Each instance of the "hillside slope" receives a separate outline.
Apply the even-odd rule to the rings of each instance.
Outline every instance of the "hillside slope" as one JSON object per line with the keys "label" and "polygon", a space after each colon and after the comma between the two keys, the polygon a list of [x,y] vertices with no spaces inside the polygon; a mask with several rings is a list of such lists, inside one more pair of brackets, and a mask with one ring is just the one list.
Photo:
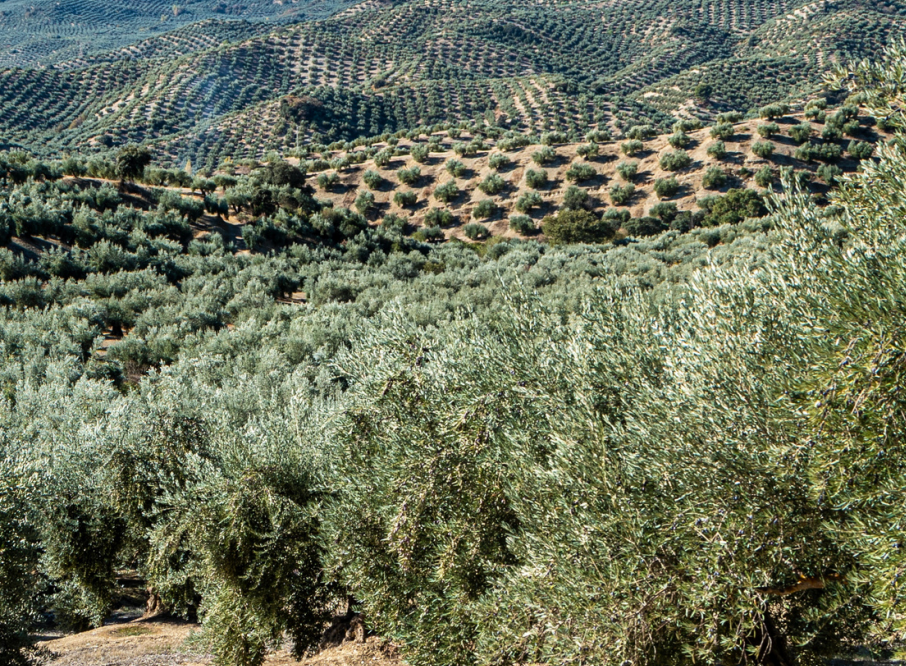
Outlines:
{"label": "hillside slope", "polygon": [[163,35],[163,41],[168,41],[167,32],[210,19],[227,19],[276,24],[327,17],[351,4],[351,0],[292,0],[288,2],[265,0],[181,0],[175,3],[167,0],[105,0],[73,0],[37,3],[27,0],[6,0],[0,12],[0,67],[25,67],[54,66],[73,58],[80,59],[110,50],[117,50],[144,38]]}
{"label": "hillside slope", "polygon": [[[825,124],[808,120],[800,111],[775,120],[779,132],[767,139],[760,137],[757,129],[769,123],[762,119],[751,119],[733,124],[732,135],[724,140],[712,137],[712,127],[689,131],[685,150],[692,160],[689,166],[673,172],[662,167],[662,158],[675,151],[667,134],[644,140],[640,151],[631,157],[624,154],[625,140],[600,143],[597,156],[580,156],[590,144],[574,143],[550,145],[554,158],[538,165],[535,155],[547,149],[539,144],[501,151],[492,141],[481,140],[487,147],[470,156],[456,154],[473,139],[467,134],[454,139],[442,133],[434,138],[440,148],[419,164],[411,154],[419,142],[402,139],[397,145],[398,156],[382,167],[373,158],[332,172],[337,174],[337,184],[319,188],[318,196],[338,207],[354,209],[361,194],[370,192],[374,200],[367,213],[373,221],[388,213],[406,218],[416,225],[431,226],[425,220],[431,211],[450,210],[455,220],[445,228],[445,237],[464,240],[463,227],[470,222],[484,223],[493,236],[510,237],[520,235],[508,226],[510,218],[527,213],[538,228],[543,217],[561,209],[570,187],[577,188],[589,196],[583,207],[600,214],[613,207],[625,209],[634,218],[645,217],[661,202],[673,203],[679,211],[699,211],[704,200],[736,188],[764,191],[756,174],[769,170],[777,187],[784,167],[807,174],[812,191],[819,196],[830,188],[819,172],[822,162],[832,161],[843,173],[855,171],[860,161],[847,152],[850,137],[832,141],[820,140]],[[790,136],[791,128],[804,125],[810,126],[813,138],[809,145],[836,145],[842,157],[838,160],[805,159],[798,143]],[[854,139],[874,143],[889,136],[869,119],[862,117],[862,128]],[[674,195],[657,196],[655,182],[675,178],[680,188]],[[436,194],[438,187],[453,182],[459,193],[450,202],[441,201]],[[634,191],[627,201],[616,203],[611,189],[633,185]],[[487,193],[481,185],[496,174],[504,182],[499,192]],[[401,170],[419,169],[420,175],[414,184],[401,183]],[[526,180],[529,171],[544,172],[546,183],[532,187]],[[709,184],[706,174],[715,168],[727,177],[721,185]],[[753,152],[753,145],[771,143],[774,153],[762,158]],[[577,180],[574,174],[576,165],[588,165],[595,175]],[[530,210],[519,210],[521,202],[534,193],[540,197]],[[382,181],[372,188],[365,181],[368,172],[380,174]],[[463,173],[455,177],[448,168],[451,161],[462,163]],[[400,193],[413,192],[415,204],[401,203]],[[491,201],[493,205],[490,216],[479,211],[480,204]],[[636,174],[628,178],[618,173],[628,165],[635,168]],[[506,163],[494,169],[490,164],[504,156]],[[724,147],[724,155],[714,150],[720,142]],[[342,152],[331,158],[343,160]],[[376,148],[386,149],[386,144],[376,144]]]}
{"label": "hillside slope", "polygon": [[[225,156],[261,158],[270,149],[287,150],[310,141],[333,142],[451,121],[491,122],[520,132],[565,131],[576,141],[590,128],[605,127],[618,134],[632,124],[647,123],[666,129],[676,115],[711,119],[719,110],[749,108],[782,99],[798,99],[819,86],[821,75],[834,61],[872,55],[895,34],[903,34],[906,3],[868,6],[860,0],[815,3],[790,0],[709,2],[649,0],[638,3],[515,2],[442,0],[366,1],[327,20],[289,25],[264,35],[211,22],[149,40],[98,59],[71,59],[60,69],[10,69],[0,72],[0,131],[8,144],[48,155],[77,150],[103,150],[126,142],[157,141],[173,162],[212,166]],[[281,103],[288,94],[311,101],[300,113],[287,113]],[[711,91],[707,101],[694,99],[702,84]]]}
{"label": "hillside slope", "polygon": [[[350,239],[367,224],[430,242],[454,239],[467,242],[524,237],[544,239],[543,220],[565,209],[582,209],[616,223],[617,238],[655,236],[668,228],[683,233],[700,226],[718,227],[766,212],[760,205],[728,220],[712,214],[715,203],[751,190],[759,201],[768,190],[781,190],[784,171],[793,176],[821,202],[840,178],[859,169],[860,162],[891,134],[854,106],[820,109],[824,102],[815,99],[804,112],[791,113],[771,120],[749,119],[639,139],[565,144],[546,134],[546,146],[519,135],[493,137],[449,131],[385,141],[347,151],[326,149],[288,160],[299,167],[297,187],[311,186],[321,205],[335,209],[326,216],[354,217]],[[226,161],[216,173],[189,175],[180,170],[147,169],[142,187],[120,187],[101,176],[97,165],[63,172],[79,174],[64,181],[65,198],[93,200],[108,196],[123,208],[173,210],[186,217],[182,242],[218,237],[233,253],[267,252],[292,243],[320,243],[302,232],[317,204],[301,212],[292,206],[303,195],[271,194],[260,200],[261,174],[268,171],[268,163]],[[76,251],[72,239],[82,237],[64,225],[31,226],[15,223],[8,248],[29,259],[38,260],[50,250]],[[14,189],[9,196],[13,221],[24,200]],[[83,251],[90,247],[86,237],[76,243]]]}

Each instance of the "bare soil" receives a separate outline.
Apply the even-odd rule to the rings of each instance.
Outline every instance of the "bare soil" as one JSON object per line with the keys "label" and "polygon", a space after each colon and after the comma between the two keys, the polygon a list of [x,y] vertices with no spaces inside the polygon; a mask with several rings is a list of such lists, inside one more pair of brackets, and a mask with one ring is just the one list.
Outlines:
{"label": "bare soil", "polygon": [[[104,626],[94,630],[43,641],[39,644],[58,655],[50,664],[54,666],[206,666],[213,663],[211,655],[206,653],[199,637],[200,625],[166,618],[159,618]],[[287,650],[281,650],[268,656],[266,666],[287,666],[300,663],[304,666],[401,666],[403,662],[393,656],[393,652],[382,639],[371,636],[362,643],[350,641],[328,648],[298,663]]]}

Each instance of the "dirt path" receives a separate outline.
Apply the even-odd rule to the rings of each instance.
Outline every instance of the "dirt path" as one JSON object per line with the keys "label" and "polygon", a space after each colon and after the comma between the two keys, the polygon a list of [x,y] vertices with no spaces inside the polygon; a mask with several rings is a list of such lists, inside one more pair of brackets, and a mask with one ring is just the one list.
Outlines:
{"label": "dirt path", "polygon": [[[109,625],[94,630],[45,641],[40,644],[57,654],[57,658],[49,663],[53,666],[207,666],[213,663],[210,655],[205,652],[199,637],[199,625],[167,619]],[[300,663],[307,666],[402,666],[402,662],[390,656],[380,639],[370,636],[365,643],[346,642],[341,645],[329,648],[301,662],[295,661],[287,651],[281,651],[269,656],[265,662],[266,666],[287,666]]]}

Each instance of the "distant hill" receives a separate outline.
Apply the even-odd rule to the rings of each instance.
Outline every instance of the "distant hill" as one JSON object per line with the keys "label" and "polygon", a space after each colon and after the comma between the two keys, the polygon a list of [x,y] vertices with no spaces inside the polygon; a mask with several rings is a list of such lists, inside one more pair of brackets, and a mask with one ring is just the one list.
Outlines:
{"label": "distant hill", "polygon": [[[491,124],[523,133],[563,132],[576,142],[590,129],[605,129],[618,137],[632,125],[649,124],[665,132],[676,117],[695,117],[709,123],[719,111],[751,109],[773,101],[802,99],[820,87],[822,75],[834,62],[876,54],[893,36],[906,33],[906,2],[763,0],[646,0],[628,3],[426,0],[395,1],[367,0],[329,18],[274,27],[259,23],[208,20],[90,57],[67,51],[52,68],[10,68],[0,72],[0,133],[6,142],[48,157],[71,151],[104,151],[128,142],[152,142],[175,163],[214,168],[222,158],[262,158],[269,150],[288,151],[311,142],[331,143],[453,122]],[[267,12],[294,12],[329,13],[342,4],[268,5]],[[13,11],[6,19],[8,48],[0,50],[0,62],[10,62],[13,35],[22,35]],[[288,96],[311,101],[299,114],[286,106]],[[104,45],[100,27],[93,44]],[[94,39],[93,27],[78,33]],[[207,16],[199,4],[195,18]]]}
{"label": "distant hill", "polygon": [[[5,0],[0,7],[0,67],[33,67],[56,66],[65,61],[80,60],[110,50],[117,50],[136,42],[210,19],[233,20],[243,30],[242,23],[255,22],[282,23],[326,17],[352,4],[351,0],[160,0],[69,0],[61,1]],[[236,32],[227,25],[224,30],[213,33],[224,39],[238,39]],[[164,36],[162,42],[170,42],[170,36]]]}

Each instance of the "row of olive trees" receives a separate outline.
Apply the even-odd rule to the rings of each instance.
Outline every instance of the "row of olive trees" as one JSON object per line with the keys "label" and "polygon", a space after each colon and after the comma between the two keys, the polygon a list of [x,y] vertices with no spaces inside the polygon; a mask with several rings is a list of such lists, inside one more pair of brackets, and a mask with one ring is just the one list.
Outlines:
{"label": "row of olive trees", "polygon": [[[901,463],[906,414],[902,388],[903,298],[906,270],[902,205],[906,168],[906,144],[899,138],[841,189],[831,219],[788,182],[792,194],[776,202],[773,217],[781,232],[781,251],[767,270],[754,275],[748,269],[704,271],[670,301],[657,303],[618,283],[606,286],[573,319],[519,300],[496,322],[475,321],[424,333],[404,317],[392,315],[358,332],[359,348],[336,359],[334,372],[352,387],[335,429],[337,496],[325,515],[330,570],[352,590],[379,631],[405,644],[410,663],[593,663],[678,664],[695,662],[809,664],[868,643],[896,649],[906,637],[906,598],[898,582],[904,561],[901,532],[906,481]],[[896,76],[906,48],[892,50],[893,66],[863,72],[880,80],[890,114],[900,113],[903,91]]]}
{"label": "row of olive trees", "polygon": [[[902,222],[906,153],[900,141],[879,151],[879,160],[843,186],[830,215],[796,192],[774,205],[781,246],[760,264],[747,255],[718,268],[719,249],[693,261],[713,266],[686,281],[640,290],[638,249],[543,248],[529,243],[506,245],[482,262],[471,249],[374,246],[357,234],[339,248],[298,251],[280,257],[172,256],[181,272],[53,281],[46,288],[32,277],[0,285],[4,300],[0,378],[0,545],[0,631],[16,660],[27,660],[27,632],[42,609],[77,628],[100,623],[111,608],[120,570],[138,570],[163,606],[202,619],[217,662],[253,666],[288,632],[298,653],[315,644],[334,603],[351,593],[375,630],[399,643],[412,664],[515,663],[689,664],[699,662],[808,664],[861,643],[895,645],[904,637],[904,602],[898,582],[903,498],[902,289],[906,275]],[[112,315],[128,304],[135,329],[167,351],[134,391],[98,372],[96,341]],[[303,278],[314,308],[282,309],[273,299]],[[539,293],[512,297],[498,286],[502,269],[509,285],[532,284]],[[327,229],[350,222],[321,212],[310,221]],[[650,244],[651,255],[670,253],[670,235]],[[699,235],[673,257],[708,244]],[[399,285],[416,274],[419,290]]]}
{"label": "row of olive trees", "polygon": [[[774,215],[786,230],[787,252],[769,273],[753,278],[747,270],[704,273],[660,301],[619,280],[567,308],[564,301],[520,300],[426,330],[401,304],[346,330],[354,345],[315,376],[286,370],[280,338],[225,354],[224,340],[145,379],[141,392],[120,393],[108,381],[79,375],[69,355],[17,343],[21,362],[4,369],[4,501],[10,507],[3,537],[20,544],[2,563],[16,587],[4,591],[4,629],[21,638],[30,613],[48,607],[75,626],[99,623],[111,606],[119,569],[138,569],[164,607],[201,617],[219,664],[258,664],[287,631],[300,651],[315,645],[334,600],[351,592],[373,628],[401,644],[409,663],[573,662],[673,664],[715,659],[802,663],[862,641],[898,636],[880,617],[901,607],[890,586],[897,542],[879,548],[878,535],[895,534],[902,481],[894,453],[902,417],[897,411],[896,301],[878,303],[866,314],[863,294],[895,294],[904,269],[895,219],[904,155],[893,147],[882,152],[880,165],[843,191],[838,224],[850,230],[849,247],[806,197],[794,198]],[[7,324],[5,340],[53,329],[56,312]],[[808,415],[829,382],[847,389],[812,421]],[[860,359],[847,381],[825,380],[816,368],[838,373],[843,353]],[[853,348],[845,334],[828,336],[826,326],[848,326],[870,329]],[[847,395],[859,398],[864,420],[848,418]],[[236,335],[244,340],[261,325],[253,318]],[[833,465],[841,454],[853,459],[844,470]]]}

